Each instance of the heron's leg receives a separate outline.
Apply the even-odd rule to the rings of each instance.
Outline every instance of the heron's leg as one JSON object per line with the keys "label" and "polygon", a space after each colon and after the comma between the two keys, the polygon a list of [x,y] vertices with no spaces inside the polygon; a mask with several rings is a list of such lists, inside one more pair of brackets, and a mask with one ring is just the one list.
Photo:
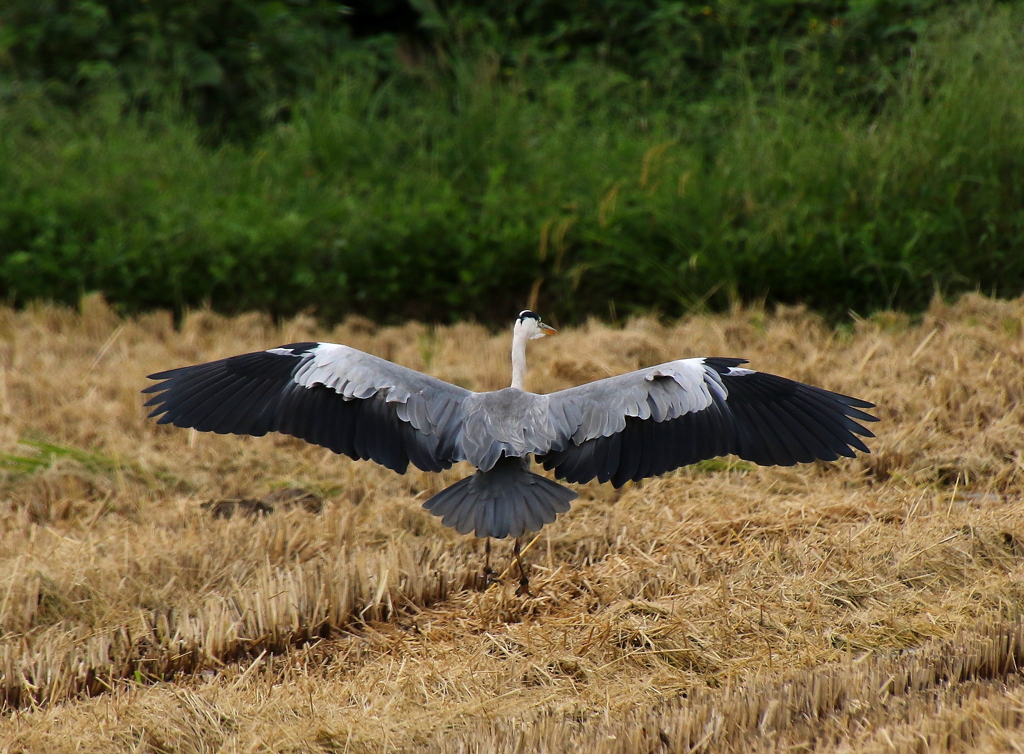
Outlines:
{"label": "heron's leg", "polygon": [[483,570],[484,586],[485,588],[490,586],[493,573],[494,573],[489,564],[491,552],[491,544],[489,536],[485,540],[485,562]]}
{"label": "heron's leg", "polygon": [[524,595],[531,596],[529,589],[529,581],[525,571],[521,556],[521,543],[520,538],[516,538],[514,542],[513,552],[514,560],[518,565],[521,575],[519,588],[516,593],[520,596]]}

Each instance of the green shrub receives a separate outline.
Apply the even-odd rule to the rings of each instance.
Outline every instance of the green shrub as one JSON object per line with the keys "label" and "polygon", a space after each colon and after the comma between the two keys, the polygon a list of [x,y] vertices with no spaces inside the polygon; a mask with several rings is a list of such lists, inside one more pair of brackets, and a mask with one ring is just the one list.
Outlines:
{"label": "green shrub", "polygon": [[783,56],[793,71],[843,68],[828,84],[839,93],[877,102],[888,93],[909,59],[908,51],[944,0],[673,0],[594,0],[572,3],[550,0],[493,0],[441,3],[424,0],[379,0],[342,3],[337,0],[190,0],[8,0],[0,6],[0,93],[14,94],[41,87],[53,101],[79,108],[98,92],[118,89],[131,109],[151,109],[171,95],[203,127],[206,138],[250,139],[270,125],[289,119],[291,106],[325,69],[332,69],[340,59],[359,59],[380,77],[400,75],[415,59],[450,60],[483,49],[497,52],[504,67],[539,66],[557,69],[572,63],[603,66],[645,86],[650,93],[688,101],[705,99],[724,84],[723,74],[738,62],[754,73],[770,69],[773,56]]}
{"label": "green shrub", "polygon": [[330,55],[352,47],[344,6],[330,0],[279,1],[275,0],[73,0],[6,0],[0,12],[0,81],[8,96],[41,87],[54,102],[77,108],[87,105],[92,95],[118,90],[130,108],[145,110],[156,106],[171,93],[178,94],[183,105],[212,136],[250,137],[284,116],[295,93],[312,84],[320,67]]}
{"label": "green shrub", "polygon": [[146,113],[126,117],[120,90],[99,90],[73,119],[47,96],[24,94],[0,107],[0,288],[14,304],[40,298],[74,302],[83,292],[98,290],[126,310],[211,304],[225,312],[257,308],[285,315],[309,309],[330,320],[355,311],[380,320],[466,318],[503,322],[539,289],[539,305],[564,322],[597,313],[655,310],[675,316],[701,304],[724,305],[734,298],[805,303],[833,315],[884,307],[921,308],[934,293],[976,289],[1009,296],[1024,292],[1024,17],[1020,8],[982,5],[931,24],[887,97],[860,105],[830,84],[839,75],[778,50],[755,76],[740,58],[721,76],[721,88],[684,101],[641,84],[618,68],[592,59],[509,66],[500,50],[408,64],[406,72],[385,77],[363,58],[343,57],[292,105],[290,122],[279,123],[246,146],[208,146],[189,109],[166,99]]}

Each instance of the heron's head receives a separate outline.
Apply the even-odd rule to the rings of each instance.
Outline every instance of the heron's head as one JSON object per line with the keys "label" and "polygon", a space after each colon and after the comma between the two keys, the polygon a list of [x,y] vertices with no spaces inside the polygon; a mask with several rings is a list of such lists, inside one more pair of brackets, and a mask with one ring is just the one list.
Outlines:
{"label": "heron's head", "polygon": [[524,332],[527,338],[532,340],[556,333],[558,331],[548,325],[541,322],[539,315],[529,310],[524,310],[519,315],[515,325],[515,332]]}

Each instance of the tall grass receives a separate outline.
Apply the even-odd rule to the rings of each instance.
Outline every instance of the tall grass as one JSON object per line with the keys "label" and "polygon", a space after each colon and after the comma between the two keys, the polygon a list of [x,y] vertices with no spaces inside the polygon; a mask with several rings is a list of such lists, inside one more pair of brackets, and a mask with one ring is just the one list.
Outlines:
{"label": "tall grass", "polygon": [[921,308],[934,293],[976,289],[1013,296],[1024,289],[1024,41],[1021,8],[984,6],[939,22],[913,52],[913,63],[883,108],[857,108],[835,92],[844,72],[803,60],[796,69],[782,49],[769,77],[743,70],[742,57],[716,93],[686,103],[652,95],[642,84],[599,66],[511,67],[495,56],[476,54],[441,67],[410,62],[406,73],[379,83],[374,72],[351,63],[329,73],[283,124],[248,148],[203,146],[195,125],[171,108],[125,118],[118,97],[101,98],[75,120],[37,100],[0,105],[0,284],[14,303],[40,298],[74,302],[84,291],[99,290],[125,310],[209,303],[226,311],[259,308],[282,314],[311,309],[330,319],[355,311],[385,320],[402,318],[503,320],[537,292],[539,306],[563,319],[649,308],[675,315],[708,302],[720,306],[736,298],[802,301],[832,314],[891,306]]}

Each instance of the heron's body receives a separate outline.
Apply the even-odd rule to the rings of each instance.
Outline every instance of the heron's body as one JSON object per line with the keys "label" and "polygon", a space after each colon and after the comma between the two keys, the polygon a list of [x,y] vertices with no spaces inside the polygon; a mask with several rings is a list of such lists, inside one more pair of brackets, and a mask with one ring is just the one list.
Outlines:
{"label": "heron's body", "polygon": [[513,387],[478,394],[340,344],[300,343],[151,375],[161,382],[148,388],[160,422],[207,431],[261,436],[271,431],[290,434],[357,459],[370,459],[403,474],[410,463],[425,471],[440,471],[462,460],[471,463],[478,471],[427,500],[423,506],[462,533],[501,538],[536,531],[567,509],[577,493],[529,470],[530,457],[569,482],[609,481],[618,486],[729,452],[764,466],[834,459],[868,450],[858,436],[873,436],[858,422],[876,420],[860,409],[873,407],[870,403],[739,366],[744,360],[724,358],[682,359],[546,395],[523,391],[526,341],[552,331],[529,311],[518,318],[513,339]]}

